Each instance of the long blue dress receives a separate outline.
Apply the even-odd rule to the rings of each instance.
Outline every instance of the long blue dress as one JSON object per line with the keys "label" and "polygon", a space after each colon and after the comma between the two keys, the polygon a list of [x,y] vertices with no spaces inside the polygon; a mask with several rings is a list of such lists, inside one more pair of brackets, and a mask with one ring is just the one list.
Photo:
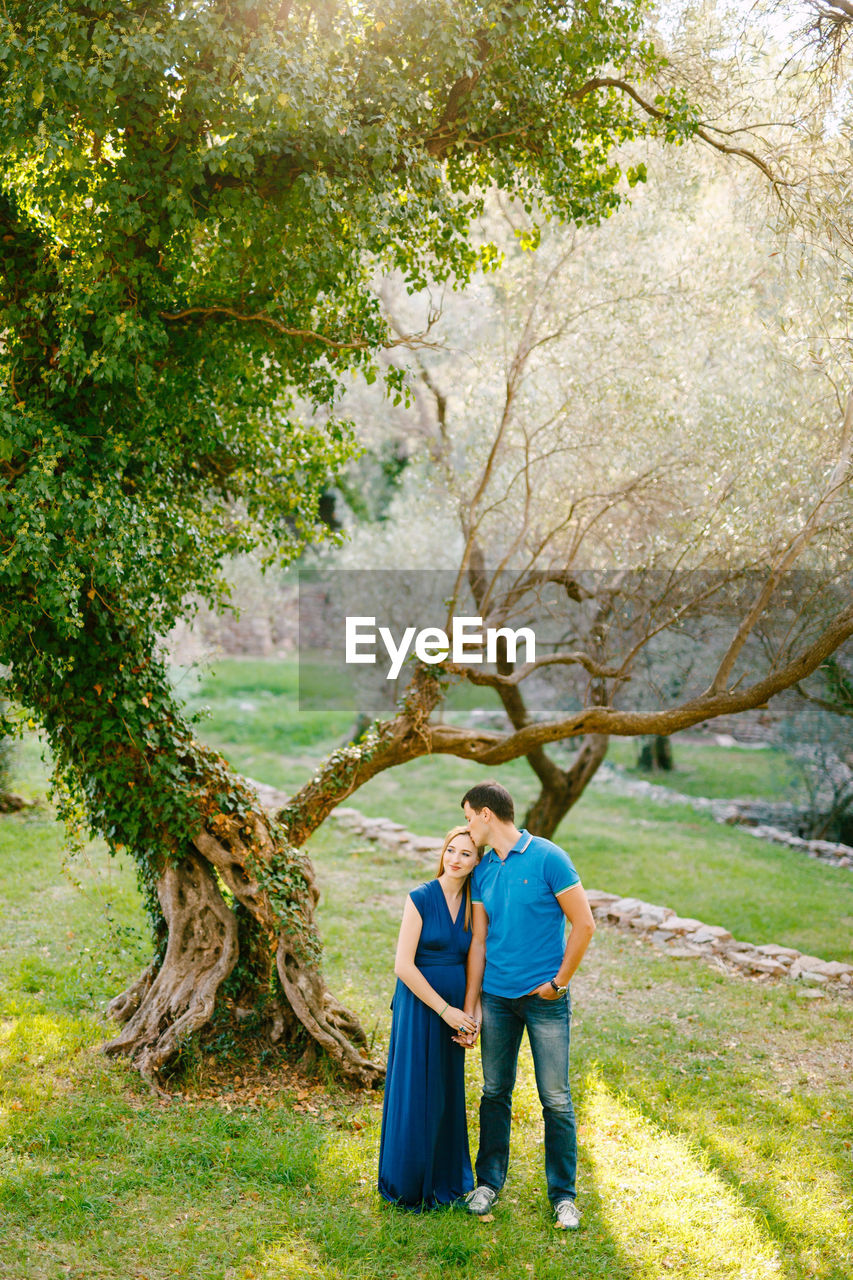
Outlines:
{"label": "long blue dress", "polygon": [[[392,1003],[393,1014],[384,1098],[377,1187],[383,1198],[415,1211],[449,1205],[474,1186],[469,1152],[464,1087],[464,1049],[452,1042],[453,1030],[398,979]],[[423,921],[414,963],[437,993],[452,1006],[463,1007],[466,981],[465,964],[472,934],[464,928],[464,900],[460,905],[457,919],[452,921],[440,883],[436,879],[414,889],[410,895]]]}

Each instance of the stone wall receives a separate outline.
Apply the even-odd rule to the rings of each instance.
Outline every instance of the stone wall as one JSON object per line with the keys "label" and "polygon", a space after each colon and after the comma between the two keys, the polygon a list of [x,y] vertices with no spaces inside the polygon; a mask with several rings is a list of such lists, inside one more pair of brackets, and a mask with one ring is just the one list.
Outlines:
{"label": "stone wall", "polygon": [[813,997],[824,995],[829,990],[837,990],[853,998],[853,966],[804,954],[792,948],[773,943],[757,944],[737,940],[723,926],[709,925],[696,919],[681,917],[672,909],[598,890],[587,890],[587,896],[596,919],[633,931],[675,958],[699,957],[711,962],[725,973],[739,973],[751,976],[765,975],[797,981],[802,985],[801,995]]}

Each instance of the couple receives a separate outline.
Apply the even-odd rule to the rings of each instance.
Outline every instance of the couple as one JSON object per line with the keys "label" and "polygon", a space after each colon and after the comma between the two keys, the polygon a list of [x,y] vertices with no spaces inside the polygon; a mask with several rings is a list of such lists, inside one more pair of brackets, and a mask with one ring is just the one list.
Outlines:
{"label": "couple", "polygon": [[[379,1156],[379,1192],[385,1199],[416,1211],[452,1204],[464,1196],[467,1210],[479,1216],[489,1213],[507,1175],[512,1096],[522,1032],[527,1027],[544,1120],[546,1177],[557,1226],[574,1230],[580,1223],[575,1201],[576,1128],[569,1086],[570,1004],[568,986],[596,927],[571,858],[555,844],[515,828],[513,801],[504,786],[488,781],[469,789],[462,802],[467,826],[453,829],[445,839],[437,878],[413,890],[406,899],[395,961],[397,975]],[[484,1085],[480,1105],[480,1140],[474,1184],[468,1147],[464,1086],[464,1047],[472,1046],[481,1030]],[[565,920],[572,926],[565,941]]]}

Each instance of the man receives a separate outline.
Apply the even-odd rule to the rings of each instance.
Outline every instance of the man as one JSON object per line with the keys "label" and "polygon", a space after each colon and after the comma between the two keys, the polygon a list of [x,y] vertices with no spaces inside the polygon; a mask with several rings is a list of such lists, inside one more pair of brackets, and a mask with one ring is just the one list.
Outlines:
{"label": "man", "polygon": [[[474,844],[491,846],[472,874],[473,932],[468,958],[465,1012],[475,1016],[478,1002],[482,1002],[482,1059],[484,1082],[480,1108],[480,1144],[475,1168],[477,1185],[466,1201],[469,1211],[479,1216],[489,1213],[504,1183],[508,1166],[512,1097],[522,1033],[527,1028],[544,1120],[546,1178],[558,1228],[577,1229],[581,1217],[574,1201],[577,1152],[575,1120],[569,1084],[570,1002],[568,985],[596,928],[580,879],[567,853],[554,844],[514,826],[514,804],[505,787],[488,781],[470,789],[461,803]],[[564,946],[566,920],[572,926]]]}

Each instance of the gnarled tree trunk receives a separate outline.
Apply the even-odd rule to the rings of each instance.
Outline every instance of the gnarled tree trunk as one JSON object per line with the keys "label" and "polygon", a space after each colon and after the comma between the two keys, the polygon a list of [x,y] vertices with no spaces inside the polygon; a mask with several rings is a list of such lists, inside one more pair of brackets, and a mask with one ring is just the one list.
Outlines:
{"label": "gnarled tree trunk", "polygon": [[231,778],[231,791],[240,793],[241,812],[218,816],[197,834],[183,857],[162,867],[156,886],[168,934],[163,961],[151,963],[130,988],[110,1003],[108,1014],[124,1024],[120,1033],[104,1047],[109,1054],[127,1054],[154,1088],[162,1088],[162,1073],[187,1039],[207,1026],[223,1003],[237,1019],[260,1014],[270,1040],[280,1043],[301,1035],[326,1053],[349,1082],[369,1088],[381,1081],[385,1069],[367,1055],[367,1038],[356,1016],[334,997],[323,980],[314,911],[319,895],[309,858],[287,841],[286,835],[241,780]]}
{"label": "gnarled tree trunk", "polygon": [[[189,1037],[203,1030],[224,1005],[237,1018],[260,1017],[272,1042],[303,1039],[305,1063],[323,1051],[347,1081],[361,1087],[373,1087],[384,1078],[384,1066],[369,1057],[366,1036],[357,1017],[328,990],[320,968],[320,944],[313,914],[319,897],[312,863],[299,847],[345,796],[377,771],[425,752],[423,726],[439,694],[438,684],[427,675],[416,683],[400,716],[364,742],[340,750],[275,818],[267,812],[247,782],[230,772],[222,760],[194,744],[193,760],[210,768],[195,779],[195,792],[208,798],[200,807],[208,816],[180,856],[159,866],[155,884],[166,937],[165,951],[109,1007],[109,1014],[124,1025],[120,1033],[104,1047],[109,1054],[127,1054],[154,1088],[162,1089],[162,1073]],[[227,787],[227,809],[220,804]]]}
{"label": "gnarled tree trunk", "polygon": [[221,895],[210,866],[191,849],[177,864],[165,866],[158,884],[158,895],[168,930],[168,942],[164,959],[155,974],[150,965],[130,990],[112,1002],[107,1011],[119,1021],[126,1020],[123,1032],[106,1046],[109,1053],[126,1053],[135,1058],[144,1077],[155,1080],[161,1068],[181,1046],[181,1042],[211,1018],[220,986],[232,971],[239,957],[237,921]]}

